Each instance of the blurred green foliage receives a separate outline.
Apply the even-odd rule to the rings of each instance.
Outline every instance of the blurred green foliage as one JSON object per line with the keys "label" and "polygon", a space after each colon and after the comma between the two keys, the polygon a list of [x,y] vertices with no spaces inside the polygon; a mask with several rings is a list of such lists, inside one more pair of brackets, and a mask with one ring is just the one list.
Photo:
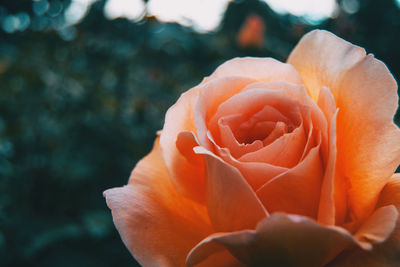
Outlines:
{"label": "blurred green foliage", "polygon": [[[284,60],[302,35],[313,28],[325,28],[350,41],[362,46],[386,63],[396,78],[400,78],[400,9],[393,0],[375,1],[361,1],[358,12],[350,15],[341,9],[337,18],[328,20],[319,25],[309,25],[302,19],[290,15],[278,16],[263,2],[252,0],[231,2],[219,29],[214,32],[201,34],[174,23],[162,23],[153,17],[144,17],[136,23],[123,19],[109,21],[103,17],[104,1],[96,2],[80,24],[65,26],[63,13],[70,1],[49,1],[46,9],[38,5],[44,1],[23,0],[0,2],[0,126],[0,266],[135,266],[135,262],[123,245],[112,223],[111,216],[102,196],[103,190],[125,184],[135,163],[150,150],[156,131],[162,128],[164,114],[182,92],[197,84],[225,60],[238,56],[268,56]],[[266,23],[265,45],[261,48],[242,48],[236,42],[236,36],[247,15],[257,13]],[[400,121],[397,113],[396,122]]]}

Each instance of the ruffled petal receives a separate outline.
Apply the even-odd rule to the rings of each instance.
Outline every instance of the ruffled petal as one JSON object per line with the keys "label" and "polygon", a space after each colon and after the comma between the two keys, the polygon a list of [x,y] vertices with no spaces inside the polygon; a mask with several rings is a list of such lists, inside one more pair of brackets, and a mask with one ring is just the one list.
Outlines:
{"label": "ruffled petal", "polygon": [[326,87],[330,89],[336,101],[339,111],[337,119],[337,146],[338,150],[337,167],[348,182],[350,218],[354,220],[368,217],[372,212],[380,192],[400,162],[400,131],[393,123],[393,117],[397,107],[397,84],[385,65],[371,55],[366,56],[364,49],[353,45],[326,31],[313,31],[303,37],[289,57],[288,62],[293,65],[300,74],[312,98],[317,101],[321,88]]}
{"label": "ruffled petal", "polygon": [[291,53],[288,59],[288,63],[293,65],[302,78],[309,94],[316,103],[318,99],[320,90],[324,85],[331,90],[336,98],[336,87],[334,86],[337,81],[344,73],[358,62],[365,57],[365,51],[362,47],[355,46],[329,32],[321,30],[315,30],[303,36]]}
{"label": "ruffled petal", "polygon": [[[399,218],[397,218],[396,225],[391,234],[383,243],[375,245],[372,250],[368,251],[357,249],[351,250],[343,253],[334,261],[328,266],[343,267],[366,266],[377,267],[386,266],[391,267],[400,266],[400,223]],[[390,205],[395,205],[399,211],[400,205],[400,174],[394,174],[390,180],[385,186],[380,195],[377,207],[390,207]],[[387,224],[387,217],[379,214],[375,216],[377,220],[384,220],[373,224],[379,232],[383,229],[387,229],[387,227],[384,228],[383,225]]]}
{"label": "ruffled petal", "polygon": [[208,136],[215,148],[217,154],[226,162],[230,165],[238,169],[251,187],[252,187],[255,192],[258,188],[273,178],[284,172],[288,170],[288,168],[281,167],[261,162],[241,162],[231,156],[230,152],[226,148],[222,148],[216,144],[212,137],[209,134]]}
{"label": "ruffled petal", "polygon": [[215,113],[221,104],[228,99],[242,91],[244,87],[250,83],[254,82],[254,80],[249,78],[243,77],[224,77],[217,79],[211,79],[207,82],[203,83],[200,87],[201,87],[199,97],[195,105],[194,113],[195,119],[195,123],[200,144],[208,149],[213,149],[207,137],[207,133],[210,119]]}
{"label": "ruffled petal", "polygon": [[256,191],[260,200],[269,212],[283,211],[289,213],[304,215],[316,218],[318,211],[318,205],[320,197],[321,185],[323,177],[323,167],[320,156],[320,145],[319,145],[311,149],[311,150],[304,160],[295,167],[269,181]]}
{"label": "ruffled petal", "polygon": [[400,207],[400,173],[395,173],[388,182],[383,189],[380,195],[380,197],[377,205],[380,207],[393,204],[394,205],[399,205]]}
{"label": "ruffled petal", "polygon": [[372,212],[381,191],[400,163],[400,130],[393,122],[393,117],[398,105],[397,84],[387,68],[381,61],[375,59],[372,55],[369,55],[347,71],[340,81],[337,99],[339,110],[337,121],[337,132],[338,164],[349,183],[350,216],[357,218],[364,218]]}
{"label": "ruffled petal", "polygon": [[346,187],[340,183],[341,181],[339,174],[336,170],[336,158],[337,154],[336,141],[336,123],[337,111],[331,119],[329,139],[329,145],[327,159],[327,164],[325,168],[325,172],[323,182],[322,182],[320,199],[318,211],[318,222],[325,225],[334,225],[343,223],[346,215]]}
{"label": "ruffled petal", "polygon": [[243,58],[235,58],[226,62],[218,67],[214,72],[208,79],[212,79],[232,76],[243,77],[247,77],[259,81],[267,82],[272,81],[284,81],[295,84],[302,84],[302,79],[296,71],[290,64],[286,64],[272,58],[260,58],[247,57]]}
{"label": "ruffled petal", "polygon": [[[199,93],[199,88],[196,87],[182,94],[178,101],[166,112],[165,123],[160,138],[160,145],[162,149],[162,155],[170,177],[179,192],[190,198],[200,202],[204,202],[204,164],[195,164],[179,151],[176,142],[180,132],[189,132],[196,133],[194,114],[193,109]],[[201,156],[193,155],[193,157],[198,158],[195,162],[202,161]]]}
{"label": "ruffled petal", "polygon": [[108,205],[112,211],[113,219],[123,241],[134,257],[144,266],[184,266],[187,253],[201,240],[213,232],[205,207],[185,198],[176,191],[170,180],[162,159],[158,140],[157,138],[152,152],[140,161],[133,170],[128,186],[110,189],[104,192]]}
{"label": "ruffled petal", "polygon": [[202,147],[196,147],[195,152],[204,155],[207,168],[207,206],[210,219],[213,226],[216,231],[222,231],[226,232],[247,229],[253,229],[259,221],[269,215],[258,199],[255,193],[238,170]]}
{"label": "ruffled petal", "polygon": [[246,154],[239,158],[240,161],[249,162],[263,162],[274,165],[279,166],[290,168],[295,166],[299,162],[304,151],[307,140],[304,129],[302,124],[292,132],[284,135],[280,137],[270,144],[256,151],[251,152]]}
{"label": "ruffled petal", "polygon": [[288,215],[280,213],[276,213],[260,222],[255,230],[248,230],[230,233],[217,233],[208,237],[198,244],[189,254],[187,260],[187,265],[192,266],[202,261],[215,252],[225,249],[229,250],[235,257],[248,266],[322,266],[330,261],[346,248],[353,246],[355,242],[352,235],[342,228],[332,226],[328,227],[324,227],[306,217],[295,215]]}

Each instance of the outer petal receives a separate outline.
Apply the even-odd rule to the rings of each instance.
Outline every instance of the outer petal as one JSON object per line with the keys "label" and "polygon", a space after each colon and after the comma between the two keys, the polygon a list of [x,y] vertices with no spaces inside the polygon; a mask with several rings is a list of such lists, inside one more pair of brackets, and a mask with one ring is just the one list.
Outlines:
{"label": "outer petal", "polygon": [[112,211],[114,222],[125,244],[134,257],[144,266],[184,266],[185,258],[190,249],[206,236],[213,232],[207,214],[205,207],[185,198],[177,192],[171,183],[162,159],[158,140],[157,138],[152,152],[138,163],[133,171],[128,185],[120,188],[111,189],[104,192],[108,205]]}
{"label": "outer petal", "polygon": [[338,164],[349,181],[349,193],[351,214],[357,218],[367,217],[372,211],[382,189],[396,169],[400,163],[400,130],[393,122],[393,117],[398,105],[397,84],[384,64],[370,55],[362,60],[346,73],[340,81],[337,99],[339,110],[337,125]]}
{"label": "outer petal", "polygon": [[327,31],[315,30],[303,36],[288,58],[288,63],[294,66],[302,78],[310,95],[315,102],[317,102],[320,90],[324,85],[332,90],[336,98],[336,88],[333,86],[344,73],[358,62],[365,56],[365,51],[362,47],[355,46]]}
{"label": "outer petal", "polygon": [[260,162],[241,162],[234,158],[232,156],[226,148],[222,148],[216,144],[210,134],[208,136],[215,148],[218,155],[226,162],[239,170],[248,183],[253,189],[255,192],[261,186],[273,178],[289,169],[281,167]]}
{"label": "outer petal", "polygon": [[250,83],[255,82],[252,79],[244,77],[224,77],[219,79],[213,79],[206,82],[201,86],[201,90],[197,101],[195,105],[194,113],[196,126],[199,140],[201,145],[211,150],[212,147],[207,137],[208,125],[210,119],[215,113],[219,107],[221,103],[242,91],[244,87]]}
{"label": "outer petal", "polygon": [[234,167],[227,164],[221,159],[202,147],[196,147],[195,152],[204,155],[207,167],[207,204],[209,216],[213,226],[216,231],[222,231],[227,232],[248,229],[253,229],[259,221],[268,216],[268,214],[252,189],[248,184],[239,171]]}
{"label": "outer petal", "polygon": [[[385,241],[385,242],[374,247],[373,251],[353,250],[349,251],[341,255],[329,266],[360,267],[365,266],[378,267],[383,266],[394,267],[400,265],[400,223],[397,219],[397,225],[389,239]],[[386,206],[392,204],[396,205],[398,210],[400,207],[400,174],[395,174],[384,188],[378,202],[378,207]]]}
{"label": "outer petal", "polygon": [[321,266],[327,263],[346,248],[355,244],[354,240],[350,233],[341,228],[335,227],[324,227],[311,220],[306,217],[294,215],[288,215],[280,213],[276,213],[260,222],[255,230],[249,230],[231,233],[219,233],[209,236],[196,246],[190,253],[187,260],[187,264],[191,266],[203,260],[208,256],[219,250],[227,249],[242,262],[249,266]]}
{"label": "outer petal", "polygon": [[302,84],[302,79],[296,71],[290,64],[286,64],[276,60],[272,58],[258,58],[247,57],[243,58],[235,58],[226,62],[218,67],[212,75],[207,79],[212,79],[232,76],[236,76],[245,77],[259,81],[267,82],[272,81],[285,81],[291,83],[298,84]]}
{"label": "outer petal", "polygon": [[162,154],[170,177],[179,192],[190,198],[200,202],[204,201],[204,164],[196,164],[202,160],[201,156],[194,155],[198,160],[189,159],[182,154],[178,149],[176,142],[180,132],[191,132],[196,133],[195,121],[193,109],[199,93],[199,88],[195,87],[181,95],[177,102],[167,111],[165,122],[160,138],[160,143],[162,150]]}
{"label": "outer petal", "polygon": [[350,215],[353,219],[358,218],[365,218],[371,214],[380,192],[400,162],[400,132],[393,122],[393,118],[397,105],[397,86],[395,81],[385,65],[371,55],[366,56],[364,50],[345,41],[326,31],[313,31],[303,37],[290,56],[288,62],[294,66],[303,79],[312,98],[317,101],[321,86],[327,86],[334,96],[339,110],[337,121],[337,140],[338,154],[337,165],[349,182],[349,193]]}
{"label": "outer petal", "polygon": [[317,216],[323,173],[323,167],[320,156],[320,147],[319,145],[311,149],[311,150],[304,160],[295,167],[269,181],[257,190],[257,194],[261,201],[269,212],[285,211],[289,213],[305,215],[315,218]]}

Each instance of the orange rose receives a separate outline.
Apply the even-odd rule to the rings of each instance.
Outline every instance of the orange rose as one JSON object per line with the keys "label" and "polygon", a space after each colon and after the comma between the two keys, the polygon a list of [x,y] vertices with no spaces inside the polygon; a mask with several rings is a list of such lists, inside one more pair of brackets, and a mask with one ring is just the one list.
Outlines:
{"label": "orange rose", "polygon": [[268,58],[236,58],[222,65],[199,85],[182,94],[177,103],[167,111],[164,127],[156,141],[152,152],[138,163],[133,171],[127,186],[108,190],[104,193],[122,239],[134,257],[144,266],[233,266],[344,266],[398,266],[400,262],[400,226],[397,209],[400,205],[400,175],[393,173],[400,162],[400,130],[393,124],[393,116],[397,107],[397,84],[384,64],[362,49],[347,42],[326,31],[313,31],[303,37],[290,56],[287,64]]}

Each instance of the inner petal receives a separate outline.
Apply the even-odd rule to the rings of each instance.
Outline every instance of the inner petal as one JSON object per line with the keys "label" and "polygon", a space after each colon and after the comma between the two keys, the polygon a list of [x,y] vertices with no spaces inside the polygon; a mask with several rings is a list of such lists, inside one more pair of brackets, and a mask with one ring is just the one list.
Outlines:
{"label": "inner petal", "polygon": [[223,118],[220,119],[218,123],[220,132],[220,142],[223,147],[228,148],[230,152],[233,157],[237,158],[241,156],[246,153],[253,152],[262,148],[263,144],[261,140],[256,140],[251,143],[239,143],[234,135],[231,128],[229,124],[229,119],[234,122],[238,120],[239,115],[234,115],[226,120]]}
{"label": "inner petal", "polygon": [[284,134],[280,138],[276,139],[270,144],[268,146],[264,146],[262,149],[246,154],[239,158],[240,161],[253,162],[263,162],[289,168],[295,166],[300,160],[304,150],[306,143],[306,136],[303,125],[297,128],[291,133]]}
{"label": "inner petal", "polygon": [[[254,114],[235,114],[222,117],[218,122],[229,127],[237,141],[242,144],[251,144],[257,140],[263,140],[269,137],[272,132],[275,131],[273,136],[279,137],[282,130],[285,132],[292,131],[295,127],[290,120],[274,107],[267,105]],[[220,127],[219,126],[221,132],[221,125]]]}
{"label": "inner petal", "polygon": [[280,121],[278,121],[275,125],[275,127],[271,132],[263,141],[263,145],[266,146],[270,144],[277,139],[283,135],[288,132],[288,125]]}
{"label": "inner petal", "polygon": [[266,106],[254,114],[249,118],[248,114],[234,114],[221,117],[218,121],[219,132],[216,136],[222,146],[229,149],[232,156],[238,158],[247,153],[253,152],[262,148],[263,146],[272,142],[295,127],[291,121],[274,107]]}
{"label": "inner petal", "polygon": [[274,130],[276,123],[276,122],[271,121],[267,121],[255,122],[253,118],[248,121],[240,125],[240,126],[235,132],[234,130],[234,134],[238,142],[244,144],[250,144],[257,140],[261,141],[268,137],[273,130]]}

